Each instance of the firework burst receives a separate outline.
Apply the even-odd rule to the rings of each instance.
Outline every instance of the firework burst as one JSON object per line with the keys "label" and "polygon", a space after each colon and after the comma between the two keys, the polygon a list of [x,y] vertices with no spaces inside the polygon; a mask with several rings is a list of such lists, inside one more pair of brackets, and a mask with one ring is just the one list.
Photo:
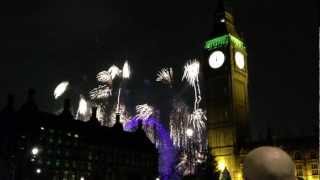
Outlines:
{"label": "firework burst", "polygon": [[157,74],[157,76],[156,81],[158,82],[162,82],[162,83],[170,85],[171,88],[174,80],[173,79],[173,70],[170,66],[170,68],[162,68]]}
{"label": "firework burst", "polygon": [[110,83],[111,85],[112,80],[112,76],[110,72],[108,71],[104,71],[106,70],[99,72],[96,77],[99,82],[104,83]]}
{"label": "firework burst", "polygon": [[186,79],[191,86],[195,86],[198,81],[199,81],[198,79],[200,64],[197,60],[192,60],[194,61],[189,61],[184,67],[184,73],[182,77],[182,80]]}
{"label": "firework burst", "polygon": [[88,121],[90,118],[92,112],[91,111],[90,105],[86,100],[83,95],[80,95],[80,97],[77,113],[76,115],[76,119],[84,121]]}
{"label": "firework burst", "polygon": [[122,74],[122,78],[125,79],[129,79],[130,78],[131,70],[130,72],[130,67],[127,60],[126,62],[125,60],[124,66],[123,64]]}
{"label": "firework burst", "polygon": [[91,99],[102,99],[107,98],[111,96],[112,96],[112,90],[109,86],[105,85],[100,85],[96,88],[92,89],[89,93]]}
{"label": "firework burst", "polygon": [[198,108],[201,100],[201,94],[199,82],[199,77],[200,65],[199,61],[195,60],[191,61],[189,61],[184,67],[184,73],[182,77],[182,80],[186,79],[189,84],[194,88],[194,94],[195,98],[194,103],[194,111]]}
{"label": "firework burst", "polygon": [[54,91],[54,98],[57,99],[62,95],[63,95],[63,94],[67,89],[69,85],[69,82],[68,81],[64,81],[60,83],[56,86],[56,87]]}
{"label": "firework burst", "polygon": [[121,73],[121,71],[117,66],[113,65],[108,69],[109,74],[110,73],[112,81],[115,77],[116,77],[120,75]]}
{"label": "firework burst", "polygon": [[137,116],[136,114],[137,119],[145,120],[149,118],[154,112],[154,108],[153,107],[148,105],[149,104],[143,104],[141,105],[137,105],[136,108]]}

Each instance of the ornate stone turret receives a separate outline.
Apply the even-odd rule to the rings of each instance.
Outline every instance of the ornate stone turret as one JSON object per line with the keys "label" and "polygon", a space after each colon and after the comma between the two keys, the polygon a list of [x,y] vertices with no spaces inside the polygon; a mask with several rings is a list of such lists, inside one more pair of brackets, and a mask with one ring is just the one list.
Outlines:
{"label": "ornate stone turret", "polygon": [[88,122],[90,125],[99,126],[100,124],[96,116],[98,116],[96,114],[97,108],[96,107],[92,107],[92,114],[90,120]]}
{"label": "ornate stone turret", "polygon": [[123,131],[123,127],[121,123],[120,122],[120,116],[121,114],[120,113],[116,113],[116,121],[113,127],[113,128],[118,129],[122,131]]}
{"label": "ornate stone turret", "polygon": [[71,106],[71,103],[70,98],[69,100],[68,98],[64,100],[64,105],[63,109],[64,108],[60,116],[64,119],[66,119],[73,120],[73,116],[70,110]]}

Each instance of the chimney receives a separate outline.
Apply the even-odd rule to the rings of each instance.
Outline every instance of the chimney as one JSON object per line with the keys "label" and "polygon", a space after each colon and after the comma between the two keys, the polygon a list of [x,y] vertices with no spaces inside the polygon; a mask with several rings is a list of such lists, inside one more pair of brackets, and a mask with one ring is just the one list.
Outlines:
{"label": "chimney", "polygon": [[97,107],[94,107],[93,105],[92,110],[92,114],[89,121],[91,123],[96,123],[100,124],[97,118],[96,119],[97,114],[96,116]]}

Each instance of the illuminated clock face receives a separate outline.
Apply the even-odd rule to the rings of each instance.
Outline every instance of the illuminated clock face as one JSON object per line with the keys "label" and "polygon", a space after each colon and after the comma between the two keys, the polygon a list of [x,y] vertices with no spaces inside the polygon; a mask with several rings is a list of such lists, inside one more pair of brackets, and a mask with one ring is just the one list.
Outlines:
{"label": "illuminated clock face", "polygon": [[235,54],[235,62],[237,66],[239,69],[243,69],[245,65],[244,56],[241,52],[237,51]]}
{"label": "illuminated clock face", "polygon": [[214,69],[216,69],[222,66],[225,60],[225,56],[223,52],[221,51],[215,51],[210,55],[209,60],[209,66]]}

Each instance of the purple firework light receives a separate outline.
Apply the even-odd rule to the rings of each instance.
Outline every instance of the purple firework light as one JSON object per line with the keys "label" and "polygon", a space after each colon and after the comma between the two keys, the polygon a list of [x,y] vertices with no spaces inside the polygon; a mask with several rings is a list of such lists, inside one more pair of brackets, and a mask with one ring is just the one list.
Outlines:
{"label": "purple firework light", "polygon": [[151,116],[144,120],[140,119],[137,115],[131,119],[125,124],[124,129],[127,131],[132,131],[136,129],[138,127],[139,121],[142,121],[142,125],[145,127],[151,127],[155,129],[156,136],[159,141],[157,147],[159,154],[159,173],[161,178],[159,179],[164,180],[171,180],[177,178],[175,175],[176,153],[173,143],[170,137],[169,133],[166,129],[160,122],[160,121],[155,118]]}

